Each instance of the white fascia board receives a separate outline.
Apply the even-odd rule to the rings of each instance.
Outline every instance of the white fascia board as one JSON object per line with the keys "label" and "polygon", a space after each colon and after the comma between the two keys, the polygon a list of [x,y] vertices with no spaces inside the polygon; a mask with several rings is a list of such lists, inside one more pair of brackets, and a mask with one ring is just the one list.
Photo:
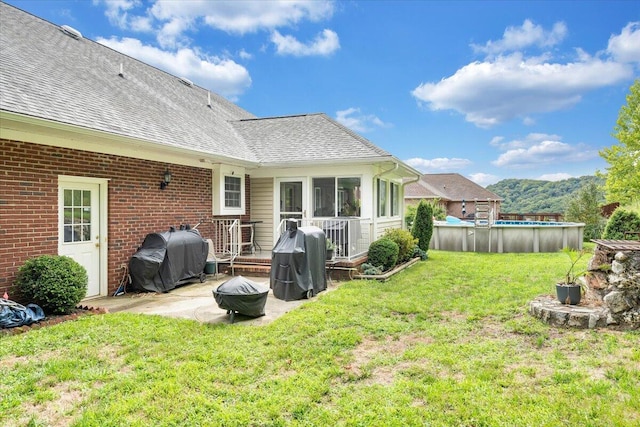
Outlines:
{"label": "white fascia board", "polygon": [[137,139],[82,127],[5,111],[0,111],[0,138],[71,149],[108,154],[183,165],[211,169],[212,165],[223,164],[236,165],[244,167],[254,167],[255,163],[240,159],[221,156],[217,156],[213,153],[162,144],[145,140]]}

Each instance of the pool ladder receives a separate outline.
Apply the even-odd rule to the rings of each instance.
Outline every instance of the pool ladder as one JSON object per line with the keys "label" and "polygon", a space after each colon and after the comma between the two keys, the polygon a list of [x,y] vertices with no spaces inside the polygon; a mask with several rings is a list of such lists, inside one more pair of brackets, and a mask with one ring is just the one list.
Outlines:
{"label": "pool ladder", "polygon": [[[488,237],[488,252],[491,253],[491,234],[492,212],[489,198],[486,202],[483,201],[479,202],[478,199],[475,199],[474,228],[483,228],[488,229],[489,236]],[[474,232],[474,252],[476,252],[476,237],[478,233]]]}

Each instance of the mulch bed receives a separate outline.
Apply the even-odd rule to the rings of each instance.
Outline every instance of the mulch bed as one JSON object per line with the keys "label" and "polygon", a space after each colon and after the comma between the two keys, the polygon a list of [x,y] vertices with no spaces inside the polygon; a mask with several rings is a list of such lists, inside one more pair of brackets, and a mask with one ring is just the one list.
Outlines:
{"label": "mulch bed", "polygon": [[62,315],[48,315],[42,320],[33,324],[10,328],[0,328],[0,336],[8,336],[15,335],[27,332],[33,329],[41,329],[39,328],[55,325],[67,321],[75,320],[82,316],[108,313],[107,308],[97,308],[86,306],[79,306],[73,309],[71,313]]}

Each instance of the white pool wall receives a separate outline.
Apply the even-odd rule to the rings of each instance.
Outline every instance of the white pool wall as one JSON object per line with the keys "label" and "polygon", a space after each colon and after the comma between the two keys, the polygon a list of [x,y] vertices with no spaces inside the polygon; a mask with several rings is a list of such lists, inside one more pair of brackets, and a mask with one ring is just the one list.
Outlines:
{"label": "white pool wall", "polygon": [[545,223],[526,222],[518,223],[512,220],[507,224],[494,224],[490,228],[474,227],[474,223],[464,223],[452,224],[436,220],[429,248],[438,250],[470,252],[521,253],[550,252],[556,252],[565,247],[581,250],[583,246],[584,223]]}

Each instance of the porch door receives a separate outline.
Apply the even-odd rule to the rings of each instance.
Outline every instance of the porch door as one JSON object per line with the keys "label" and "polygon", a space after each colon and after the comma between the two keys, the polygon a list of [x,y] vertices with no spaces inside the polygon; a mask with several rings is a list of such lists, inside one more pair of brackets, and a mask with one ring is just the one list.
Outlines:
{"label": "porch door", "polygon": [[100,210],[99,202],[100,187],[98,183],[72,182],[61,182],[59,189],[59,254],[71,257],[86,269],[88,277],[88,286],[86,298],[100,295]]}
{"label": "porch door", "polygon": [[306,218],[306,193],[303,179],[298,178],[296,179],[281,179],[278,186],[279,208],[279,218],[280,222],[286,219],[301,219]]}

